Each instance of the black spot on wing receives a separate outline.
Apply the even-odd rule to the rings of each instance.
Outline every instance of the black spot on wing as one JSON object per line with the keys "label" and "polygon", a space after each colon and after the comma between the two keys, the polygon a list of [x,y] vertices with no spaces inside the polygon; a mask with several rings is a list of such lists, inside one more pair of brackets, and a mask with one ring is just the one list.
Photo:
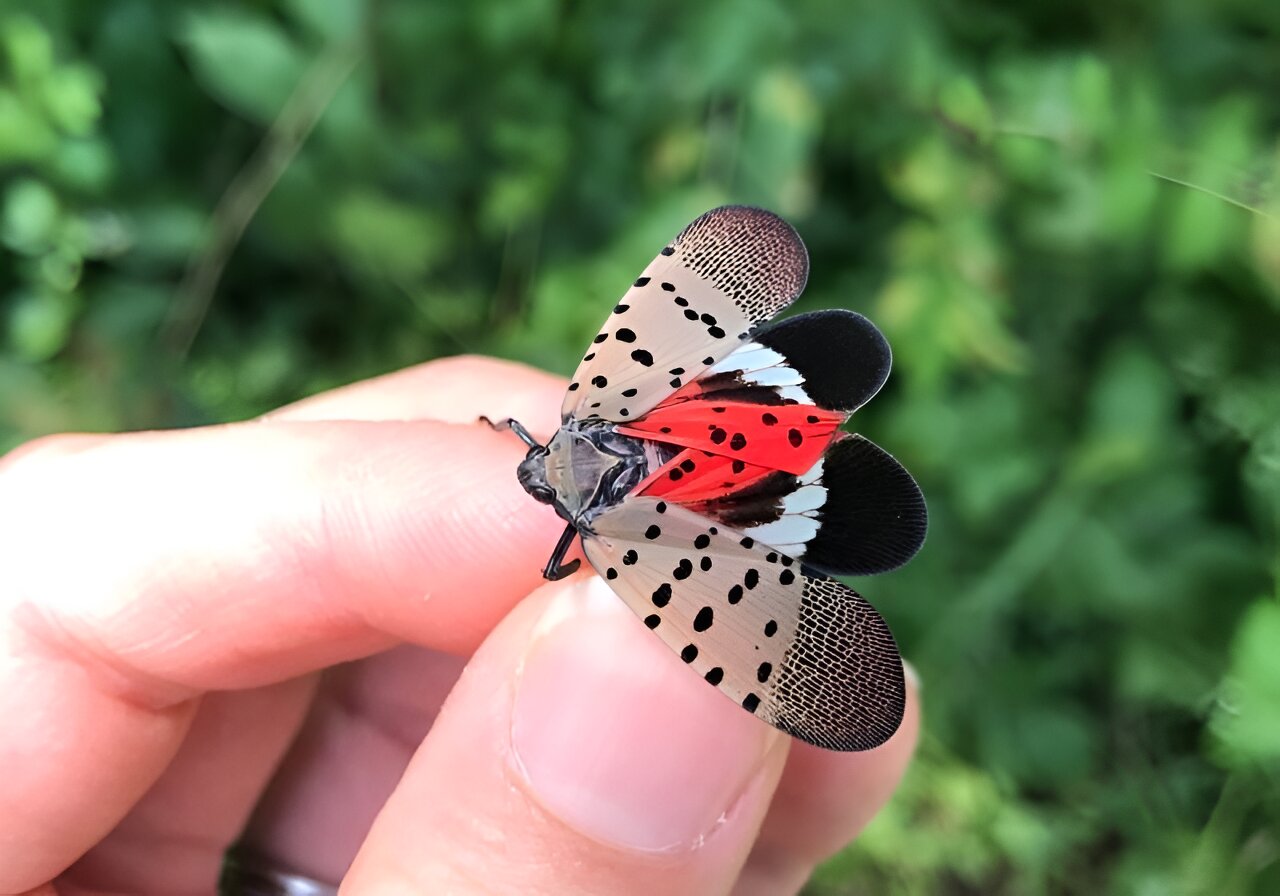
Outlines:
{"label": "black spot on wing", "polygon": [[919,488],[909,473],[893,457],[865,438],[855,436],[834,442],[825,455],[821,483],[827,490],[827,498],[821,512],[821,525],[817,534],[808,544],[803,559],[805,563],[831,574],[861,575],[878,573],[896,568],[911,558],[921,548],[927,529],[927,509]]}
{"label": "black spot on wing", "polygon": [[842,309],[830,309],[795,316],[762,329],[751,336],[754,341],[785,356],[789,366],[804,378],[802,388],[821,408],[851,412],[867,402],[881,387],[889,375],[892,357],[887,341],[871,321],[857,313]]}

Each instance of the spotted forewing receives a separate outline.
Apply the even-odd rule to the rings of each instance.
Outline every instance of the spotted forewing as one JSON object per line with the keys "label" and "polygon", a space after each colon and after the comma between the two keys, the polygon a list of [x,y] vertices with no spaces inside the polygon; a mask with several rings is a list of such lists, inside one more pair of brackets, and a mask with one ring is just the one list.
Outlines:
{"label": "spotted forewing", "polygon": [[688,226],[654,258],[619,301],[574,374],[561,410],[564,418],[593,416],[616,421],[636,420],[677,389],[732,352],[757,323],[769,319],[792,302],[802,292],[808,276],[808,255],[802,241],[786,221],[759,209],[731,206],[709,211]]}

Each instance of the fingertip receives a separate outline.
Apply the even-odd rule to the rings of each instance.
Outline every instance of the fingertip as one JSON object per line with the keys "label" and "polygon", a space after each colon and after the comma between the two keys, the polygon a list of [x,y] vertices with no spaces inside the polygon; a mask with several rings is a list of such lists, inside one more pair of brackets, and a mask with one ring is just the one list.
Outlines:
{"label": "fingertip", "polygon": [[[727,891],[747,854],[785,760],[787,739],[740,709],[694,675],[627,610],[597,576],[585,573],[540,588],[502,623],[472,659],[431,732],[381,814],[354,865],[346,884],[374,888],[388,878],[443,890],[467,881],[465,864],[485,854],[486,880],[495,891],[689,894]],[[502,831],[503,849],[499,855],[486,848],[485,832]]]}
{"label": "fingertip", "polygon": [[634,852],[682,851],[707,838],[761,768],[766,754],[783,736],[741,710],[695,676],[631,614],[601,579],[594,575],[580,579],[576,588],[560,591],[541,616],[520,668],[512,711],[512,757],[531,795],[545,808],[589,838]]}
{"label": "fingertip", "polygon": [[818,863],[847,846],[888,803],[910,764],[920,736],[922,716],[918,675],[910,664],[904,663],[907,694],[902,724],[883,745],[865,752],[844,753],[825,750],[795,741],[754,850],[743,873],[742,893],[777,892],[778,881],[803,881]]}
{"label": "fingertip", "polygon": [[[129,656],[130,667],[144,676],[200,689],[256,686],[369,652],[396,638],[452,652],[470,653],[517,599],[531,589],[560,528],[554,514],[525,495],[514,474],[523,450],[518,441],[479,427],[426,422],[281,422],[109,437],[78,454],[31,461],[30,475],[6,477],[6,533],[16,562],[9,574],[42,596],[43,611],[84,631],[109,655]],[[59,563],[60,545],[80,545],[80,563]],[[66,515],[57,495],[77,495],[77,513]]]}

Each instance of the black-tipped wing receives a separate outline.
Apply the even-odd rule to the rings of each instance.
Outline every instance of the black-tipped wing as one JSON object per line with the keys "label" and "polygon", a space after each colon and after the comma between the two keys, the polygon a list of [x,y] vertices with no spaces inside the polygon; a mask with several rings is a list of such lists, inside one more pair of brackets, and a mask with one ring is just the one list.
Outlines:
{"label": "black-tipped wing", "polygon": [[899,727],[904,711],[905,690],[902,665],[894,639],[882,618],[862,597],[840,583],[808,572],[792,559],[678,505],[651,498],[629,498],[595,518],[582,538],[588,559],[644,623],[698,673],[740,705],[781,730],[820,747],[839,750],[868,750],[886,741]]}
{"label": "black-tipped wing", "polygon": [[700,396],[710,400],[737,400],[769,404],[784,399],[850,414],[871,399],[887,381],[893,358],[888,344],[877,328],[865,317],[849,310],[835,309],[802,314],[762,328],[699,379]]}
{"label": "black-tipped wing", "polygon": [[807,543],[804,555],[805,562],[830,574],[853,575],[871,575],[898,568],[912,558],[924,544],[928,523],[927,507],[922,493],[910,473],[893,457],[871,441],[857,435],[838,440],[828,451],[822,463],[820,483],[826,492],[826,499],[819,513],[821,524],[814,538]]}
{"label": "black-tipped wing", "polygon": [[799,476],[778,470],[722,496],[698,502],[682,501],[692,510],[736,528],[757,541],[795,557],[828,574],[867,575],[889,571],[907,562],[922,546],[927,530],[927,509],[921,491],[909,473],[896,459],[864,437],[841,435],[809,471]]}
{"label": "black-tipped wing", "polygon": [[635,420],[732,351],[757,324],[776,315],[800,294],[808,277],[808,255],[802,241],[791,226],[769,211],[739,206],[727,206],[707,212],[685,228],[642,273],[615,308],[576,371],[562,407],[562,418],[594,416],[616,421]]}

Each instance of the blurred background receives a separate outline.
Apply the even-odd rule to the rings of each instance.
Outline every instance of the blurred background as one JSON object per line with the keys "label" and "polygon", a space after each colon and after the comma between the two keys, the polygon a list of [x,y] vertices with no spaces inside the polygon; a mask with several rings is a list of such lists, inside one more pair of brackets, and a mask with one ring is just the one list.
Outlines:
{"label": "blurred background", "polygon": [[1071,5],[945,0],[589,4],[560,0],[263,0],[219,3],[48,0],[0,4],[0,450],[47,431],[181,426],[244,418],[321,389],[453,352],[490,352],[567,374],[613,302],[664,242],[702,211],[727,201],[764,205],[791,219],[810,247],[813,274],[799,309],[842,306],[865,312],[887,333],[897,358],[891,383],[855,422],[915,472],[931,504],[931,538],[907,569],[855,585],[881,606],[925,682],[927,735],[902,793],[855,846],[820,870],[812,894],[1280,893],[1280,592],[1280,5],[1249,0],[1082,0]]}

